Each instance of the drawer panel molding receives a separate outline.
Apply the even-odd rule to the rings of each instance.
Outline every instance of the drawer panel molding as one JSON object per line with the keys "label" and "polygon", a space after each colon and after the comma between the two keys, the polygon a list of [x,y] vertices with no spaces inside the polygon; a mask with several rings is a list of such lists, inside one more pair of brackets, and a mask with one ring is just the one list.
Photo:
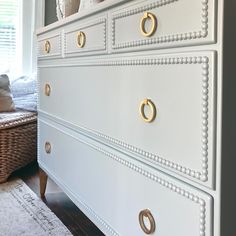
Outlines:
{"label": "drawer panel molding", "polygon": [[[176,43],[181,45],[187,43],[184,41],[192,41],[198,39],[203,39],[209,37],[209,41],[214,42],[213,35],[209,35],[209,31],[213,31],[213,27],[209,21],[209,0],[199,0],[201,5],[201,9],[198,29],[191,30],[191,28],[187,31],[176,33],[170,34],[172,33],[165,34],[161,36],[158,36],[158,25],[157,28],[157,36],[146,38],[142,37],[136,38],[138,37],[130,38],[131,39],[126,38],[123,40],[117,40],[119,31],[117,28],[117,22],[123,18],[130,17],[142,13],[146,11],[151,11],[155,9],[165,7],[168,5],[173,5],[177,3],[181,4],[183,0],[165,0],[161,1],[153,1],[148,4],[142,5],[138,7],[134,7],[129,10],[119,12],[112,15],[111,31],[112,43],[112,48],[118,50],[116,49],[121,49],[137,47],[148,45],[157,45],[166,44],[170,45],[170,43]],[[184,1],[182,7],[178,6],[178,10],[182,8],[184,9]],[[197,42],[189,42],[186,44],[192,44]],[[175,23],[178,24],[178,22]],[[208,41],[208,39],[205,40]]]}
{"label": "drawer panel molding", "polygon": [[[212,146],[215,141],[209,140],[209,123],[212,123],[209,120],[209,97],[211,96],[209,93],[209,56],[180,56],[178,57],[149,58],[137,59],[125,59],[110,61],[112,60],[102,61],[96,61],[82,62],[75,65],[70,65],[66,64],[66,66],[91,66],[89,65],[98,66],[126,66],[130,65],[134,66],[143,65],[161,65],[192,64],[197,64],[201,65],[201,72],[202,76],[201,81],[202,86],[201,103],[202,107],[201,112],[202,112],[201,117],[202,120],[201,125],[201,144],[201,170],[192,169],[187,166],[180,165],[179,163],[171,161],[162,156],[160,156],[124,142],[113,137],[108,136],[105,134],[85,127],[77,126],[84,130],[98,138],[122,148],[132,152],[144,158],[160,165],[163,167],[170,169],[182,175],[187,176],[203,183],[209,181],[209,165],[212,165],[212,157],[214,160],[214,154],[212,150],[210,151],[211,159],[209,164],[209,142]],[[212,176],[210,176],[210,181],[212,181]]]}
{"label": "drawer panel molding", "polygon": [[123,159],[120,157],[101,148],[94,145],[81,140],[79,141],[89,146],[95,150],[100,152],[110,158],[116,161],[130,169],[159,184],[173,192],[199,205],[199,235],[208,235],[206,232],[206,225],[205,227],[206,221],[206,212],[207,212],[205,200],[200,197],[199,196],[188,191],[162,178],[161,178],[157,175],[153,174],[134,164],[128,161]]}
{"label": "drawer panel molding", "polygon": [[[210,209],[212,206],[212,200],[210,196],[203,195],[199,193],[191,191],[190,189],[186,189],[182,186],[179,185],[173,181],[159,176],[157,171],[149,171],[148,169],[144,168],[136,162],[131,162],[128,158],[124,159],[121,155],[117,154],[120,152],[112,152],[92,141],[88,141],[86,138],[72,133],[74,132],[63,130],[63,131],[58,129],[57,126],[51,126],[48,122],[48,124],[43,121],[40,117],[40,126],[48,127],[49,124],[54,130],[55,128],[61,135],[65,135],[90,148],[100,153],[104,156],[114,161],[139,174],[178,195],[198,205],[199,209],[199,235],[211,235],[208,230],[209,230],[208,226],[211,220],[211,214]],[[110,229],[109,235],[116,235],[118,234],[107,225],[107,229]],[[41,157],[39,158],[39,162],[43,167],[45,161],[42,160],[45,158]],[[84,204],[86,212],[88,211],[91,215],[91,210]],[[105,225],[101,220],[97,217],[100,222],[99,223]],[[48,170],[49,172],[53,174],[52,170]],[[60,180],[60,183],[63,183],[63,180]],[[95,214],[92,212],[93,216]],[[43,142],[43,140],[40,141]]]}
{"label": "drawer panel molding", "polygon": [[[106,24],[107,26],[106,18],[100,18],[80,25],[76,24],[75,26],[68,26],[65,30],[65,40],[64,49],[65,55],[66,57],[72,55],[77,54],[77,55],[90,52],[105,51],[106,49],[106,37],[107,39],[106,32]],[[84,35],[84,43],[83,47],[79,47],[78,44],[77,40],[78,36],[78,32],[82,32]]]}
{"label": "drawer panel molding", "polygon": [[106,151],[101,148],[86,142],[82,141],[85,144],[89,146],[95,150],[100,152],[107,156],[107,157],[111,158],[115,161],[116,161],[134,171],[159,184],[168,189],[185,198],[198,204],[200,209],[199,220],[199,235],[207,235],[205,231],[206,227],[205,228],[206,220],[206,204],[205,200],[194,194],[182,188],[178,187],[178,186],[159,177],[158,176],[151,173],[132,163],[126,160],[125,160],[114,154]]}
{"label": "drawer panel molding", "polygon": [[61,53],[62,45],[62,34],[60,33],[57,34],[48,36],[43,38],[38,41],[38,58],[41,59],[49,59],[58,58],[62,56],[62,51]]}

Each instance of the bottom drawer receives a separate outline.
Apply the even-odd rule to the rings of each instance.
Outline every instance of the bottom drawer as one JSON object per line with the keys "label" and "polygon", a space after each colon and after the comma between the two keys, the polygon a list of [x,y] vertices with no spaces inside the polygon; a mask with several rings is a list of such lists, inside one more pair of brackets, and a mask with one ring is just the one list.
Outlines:
{"label": "bottom drawer", "polygon": [[[205,193],[183,183],[137,161],[121,153],[95,142],[68,129],[55,124],[51,124],[46,121],[39,120],[39,163],[42,168],[46,170],[67,193],[72,196],[76,204],[80,207],[79,203],[83,202],[83,210],[106,235],[115,235],[132,236],[145,235],[149,233],[160,236],[211,236],[211,216],[212,200],[210,196]],[[46,154],[45,147],[45,142],[50,142],[51,146],[51,152]]]}

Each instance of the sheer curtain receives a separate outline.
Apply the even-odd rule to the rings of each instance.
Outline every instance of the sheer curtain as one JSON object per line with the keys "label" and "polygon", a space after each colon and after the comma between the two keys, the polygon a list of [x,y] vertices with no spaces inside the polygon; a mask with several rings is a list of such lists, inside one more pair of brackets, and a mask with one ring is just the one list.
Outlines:
{"label": "sheer curtain", "polygon": [[35,41],[35,28],[42,26],[38,23],[42,17],[42,13],[39,20],[37,15],[40,10],[38,7],[40,2],[44,2],[44,0],[0,0],[0,73],[19,74],[29,74],[35,71],[36,57],[36,49],[37,47]]}
{"label": "sheer curtain", "polygon": [[1,0],[0,3],[0,72],[9,73],[9,72],[13,73],[20,70],[20,66],[18,62],[19,62],[21,56],[19,44],[20,38],[20,25],[21,5],[21,1],[17,0]]}

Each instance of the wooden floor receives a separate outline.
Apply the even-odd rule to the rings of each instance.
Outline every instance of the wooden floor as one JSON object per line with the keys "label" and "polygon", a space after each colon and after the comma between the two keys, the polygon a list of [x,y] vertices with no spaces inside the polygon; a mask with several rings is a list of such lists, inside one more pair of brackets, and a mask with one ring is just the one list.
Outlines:
{"label": "wooden floor", "polygon": [[[43,200],[46,204],[57,216],[71,232],[74,236],[103,236],[104,234],[84,215],[63,192],[52,180],[48,179],[47,187],[45,197]],[[36,163],[35,163],[15,172],[11,177],[12,178],[18,177],[22,179],[38,196],[40,196],[39,191],[39,184],[38,167]]]}

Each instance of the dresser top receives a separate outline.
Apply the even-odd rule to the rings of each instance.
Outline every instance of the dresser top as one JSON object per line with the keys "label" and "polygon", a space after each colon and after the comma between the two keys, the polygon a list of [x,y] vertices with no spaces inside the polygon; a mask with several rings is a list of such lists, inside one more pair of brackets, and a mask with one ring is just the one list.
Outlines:
{"label": "dresser top", "polygon": [[39,35],[44,33],[55,29],[77,20],[82,19],[95,13],[97,13],[104,10],[120,4],[126,2],[133,1],[131,0],[106,0],[102,2],[89,9],[86,9],[80,12],[74,14],[63,19],[57,21],[47,26],[37,29],[36,34]]}

